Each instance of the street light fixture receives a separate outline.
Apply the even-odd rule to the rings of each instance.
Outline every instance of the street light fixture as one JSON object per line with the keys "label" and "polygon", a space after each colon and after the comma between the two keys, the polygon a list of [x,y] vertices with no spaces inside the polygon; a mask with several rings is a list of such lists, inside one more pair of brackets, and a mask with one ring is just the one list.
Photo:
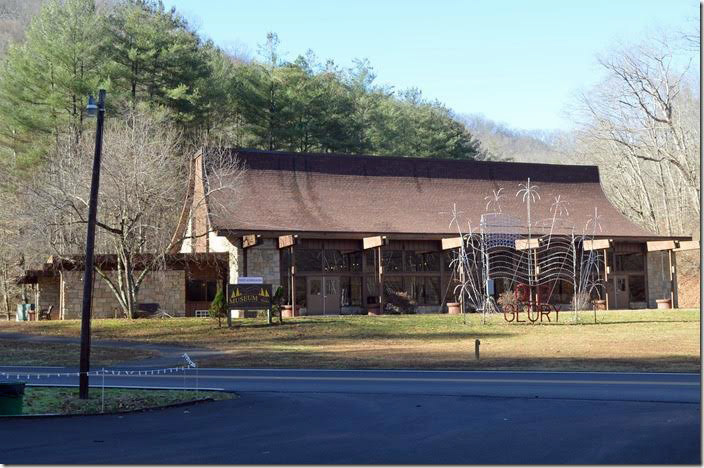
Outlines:
{"label": "street light fixture", "polygon": [[106,91],[101,89],[99,93],[97,106],[93,96],[89,96],[86,112],[89,117],[97,116],[97,122],[94,159],[93,164],[90,193],[84,270],[83,285],[80,359],[79,394],[79,399],[87,399],[89,395],[90,343],[90,337],[92,297],[95,233],[97,214],[97,207],[103,134],[103,127],[105,108],[105,99]]}

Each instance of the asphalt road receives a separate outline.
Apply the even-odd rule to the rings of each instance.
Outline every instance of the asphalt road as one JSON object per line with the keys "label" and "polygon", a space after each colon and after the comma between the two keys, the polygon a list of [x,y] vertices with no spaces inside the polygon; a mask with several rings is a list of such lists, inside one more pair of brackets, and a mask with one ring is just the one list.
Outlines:
{"label": "asphalt road", "polygon": [[[581,373],[392,371],[268,370],[199,369],[198,387],[236,390],[240,399],[131,414],[31,419],[9,419],[0,424],[0,463],[13,463],[463,463],[701,463],[700,374]],[[183,375],[168,375],[106,377],[105,385],[164,387],[184,387]],[[76,384],[76,378],[43,377],[38,384]],[[60,372],[64,369],[0,368],[0,372]],[[189,371],[185,385],[195,387],[195,371]],[[93,385],[101,383],[99,378],[92,378]]]}

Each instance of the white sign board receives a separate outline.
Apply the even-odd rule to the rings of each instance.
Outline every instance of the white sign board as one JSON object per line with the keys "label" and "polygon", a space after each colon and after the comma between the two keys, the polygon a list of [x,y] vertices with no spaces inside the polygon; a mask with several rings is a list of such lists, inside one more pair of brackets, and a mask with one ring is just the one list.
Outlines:
{"label": "white sign board", "polygon": [[263,284],[263,277],[239,277],[236,284]]}

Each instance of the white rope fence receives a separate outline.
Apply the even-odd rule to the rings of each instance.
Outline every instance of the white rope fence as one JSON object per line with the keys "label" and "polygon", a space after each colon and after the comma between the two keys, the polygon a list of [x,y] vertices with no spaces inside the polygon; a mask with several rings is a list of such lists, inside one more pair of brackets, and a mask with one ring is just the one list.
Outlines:
{"label": "white rope fence", "polygon": [[[144,370],[139,371],[135,370],[116,370],[102,369],[88,372],[87,375],[96,377],[101,376],[147,376],[164,374],[169,374],[186,370],[194,366],[179,366],[179,367]],[[18,380],[23,379],[27,380],[57,377],[76,377],[80,375],[80,372],[53,372],[49,373],[25,372],[8,372],[0,371],[0,375],[10,379],[14,379]]]}
{"label": "white rope fence", "polygon": [[[174,373],[183,372],[183,391],[186,392],[186,370],[193,368],[195,369],[196,386],[195,392],[197,397],[199,389],[198,370],[196,363],[191,360],[187,353],[183,353],[181,357],[186,361],[186,366],[181,366],[155,369],[145,370],[113,370],[102,368],[98,370],[88,372],[87,376],[101,377],[102,384],[101,401],[101,411],[104,411],[105,376],[117,377],[121,376],[130,377],[148,376],[174,374]],[[9,380],[14,378],[16,380],[39,380],[43,378],[68,377],[76,377],[80,376],[81,372],[44,372],[40,373],[32,372],[8,372],[0,371],[0,376]]]}
{"label": "white rope fence", "polygon": [[[111,370],[103,368],[102,369],[88,372],[87,375],[96,377],[99,376],[146,376],[171,374],[175,372],[184,372],[188,369],[195,368],[197,373],[197,364],[189,357],[187,353],[183,353],[181,357],[186,361],[186,366],[181,366],[155,369],[145,370]],[[63,377],[80,376],[80,372],[43,372],[39,373],[35,372],[8,372],[0,371],[0,375],[10,379],[14,378],[18,380],[23,378],[27,380],[56,377]]]}

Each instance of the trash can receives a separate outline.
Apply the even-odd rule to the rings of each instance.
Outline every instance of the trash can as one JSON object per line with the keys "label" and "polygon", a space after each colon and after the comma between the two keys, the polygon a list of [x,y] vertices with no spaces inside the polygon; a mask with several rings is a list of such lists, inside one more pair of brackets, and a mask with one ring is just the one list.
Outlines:
{"label": "trash can", "polygon": [[20,382],[16,383],[0,383],[0,415],[18,415],[22,414],[23,398],[25,386],[25,382]]}
{"label": "trash can", "polygon": [[30,311],[34,308],[34,304],[17,304],[16,315],[16,321],[25,321],[29,320],[29,315]]}

